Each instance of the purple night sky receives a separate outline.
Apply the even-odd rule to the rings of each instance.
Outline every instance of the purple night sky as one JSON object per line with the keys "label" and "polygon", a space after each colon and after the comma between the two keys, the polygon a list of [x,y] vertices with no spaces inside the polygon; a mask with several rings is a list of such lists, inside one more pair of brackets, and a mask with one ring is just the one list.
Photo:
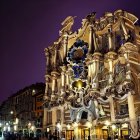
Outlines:
{"label": "purple night sky", "polygon": [[97,12],[97,19],[105,13],[103,12],[113,12],[118,9],[122,9],[127,11],[135,15],[140,19],[140,13],[139,0],[68,0],[7,0],[1,0],[0,3],[0,66],[1,64],[0,73],[0,102],[8,98],[7,97],[21,89],[37,82],[44,82],[45,68],[45,61],[44,48],[52,44],[57,38],[59,34],[59,29],[61,29],[61,22],[68,16],[77,16],[75,23],[75,30],[81,26],[81,20],[86,17],[89,13],[93,12]]}

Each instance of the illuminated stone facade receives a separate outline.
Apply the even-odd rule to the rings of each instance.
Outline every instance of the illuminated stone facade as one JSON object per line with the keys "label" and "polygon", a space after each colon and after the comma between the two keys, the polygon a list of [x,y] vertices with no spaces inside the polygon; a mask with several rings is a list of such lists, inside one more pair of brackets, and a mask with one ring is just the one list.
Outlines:
{"label": "illuminated stone facade", "polygon": [[[60,31],[60,35],[57,41],[51,46],[45,49],[46,63],[46,73],[45,77],[46,81],[46,88],[44,98],[44,129],[58,136],[65,135],[66,139],[72,139],[74,136],[76,140],[100,138],[99,139],[106,138],[111,135],[113,137],[121,137],[128,135],[136,140],[139,136],[138,120],[140,113],[139,109],[140,95],[140,56],[139,52],[140,42],[140,28],[137,24],[138,17],[125,11],[118,10],[113,13],[106,12],[104,16],[99,19],[95,18],[96,14],[94,13],[89,14],[86,18],[82,20],[82,27],[74,33],[71,28],[74,23],[74,17],[68,16],[62,23],[62,28]],[[131,133],[127,133],[129,129]]]}

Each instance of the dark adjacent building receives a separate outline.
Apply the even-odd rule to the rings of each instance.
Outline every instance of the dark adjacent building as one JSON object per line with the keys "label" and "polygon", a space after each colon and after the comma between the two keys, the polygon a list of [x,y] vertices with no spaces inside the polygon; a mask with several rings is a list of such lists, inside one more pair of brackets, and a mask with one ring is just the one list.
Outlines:
{"label": "dark adjacent building", "polygon": [[[16,131],[28,131],[33,125],[34,129],[34,130],[38,127],[42,127],[43,107],[42,109],[43,103],[43,99],[40,97],[44,95],[45,89],[45,84],[43,83],[36,83],[23,89],[12,95],[5,101],[4,101],[0,107],[0,111],[1,119],[3,125],[8,125],[11,127],[11,131],[15,130],[14,129],[14,125],[16,125],[15,128]],[[38,108],[38,102],[40,96],[39,107],[41,108]],[[38,111],[39,109],[39,113],[35,113]],[[30,125],[32,126],[29,126]]]}

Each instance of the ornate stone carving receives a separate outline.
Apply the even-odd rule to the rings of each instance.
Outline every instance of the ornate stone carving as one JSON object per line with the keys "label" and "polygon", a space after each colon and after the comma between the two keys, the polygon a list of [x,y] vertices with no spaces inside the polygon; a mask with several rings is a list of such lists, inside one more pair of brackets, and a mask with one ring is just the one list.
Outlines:
{"label": "ornate stone carving", "polygon": [[[139,35],[136,31],[135,23],[137,19],[134,15],[122,10],[118,10],[113,13],[107,12],[102,18],[98,19],[95,18],[96,14],[94,12],[88,15],[82,22],[82,27],[78,31],[73,33],[71,29],[74,22],[74,17],[70,16],[66,18],[62,24],[62,28],[60,31],[60,37],[57,42],[57,44],[55,44],[50,48],[46,50],[46,58],[50,57],[49,61],[47,61],[47,67],[51,60],[55,60],[50,63],[51,71],[51,86],[52,88],[50,94],[46,92],[45,100],[51,101],[48,107],[54,108],[52,107],[62,106],[67,103],[71,112],[71,121],[74,122],[85,124],[85,121],[89,121],[93,124],[98,126],[97,122],[103,123],[107,117],[110,118],[112,124],[116,123],[122,119],[119,118],[123,118],[128,121],[128,114],[122,115],[117,115],[117,109],[120,103],[128,103],[129,108],[133,110],[133,116],[129,110],[129,115],[131,130],[131,137],[137,139],[139,135],[138,127],[136,123],[137,120],[134,108],[133,96],[137,94],[135,90],[138,84],[136,77],[139,72]],[[61,52],[63,63],[56,63],[59,59],[57,53]],[[87,118],[81,118],[85,112]],[[46,91],[48,91],[47,87],[46,85]],[[55,67],[52,65],[55,64]],[[61,73],[61,76],[58,74]]]}
{"label": "ornate stone carving", "polygon": [[63,26],[59,33],[60,33],[60,36],[64,35],[66,33],[70,34],[71,32],[72,34],[72,29],[71,31],[72,26],[74,23],[74,18],[76,17],[69,16],[60,24]]}

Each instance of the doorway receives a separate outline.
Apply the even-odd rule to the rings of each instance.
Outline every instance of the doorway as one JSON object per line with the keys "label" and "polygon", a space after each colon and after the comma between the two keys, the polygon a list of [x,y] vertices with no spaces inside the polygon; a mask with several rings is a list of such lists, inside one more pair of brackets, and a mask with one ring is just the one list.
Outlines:
{"label": "doorway", "polygon": [[74,130],[66,130],[66,140],[73,140],[74,134]]}
{"label": "doorway", "polygon": [[88,140],[88,138],[90,131],[88,128],[82,128],[81,131],[81,140]]}

